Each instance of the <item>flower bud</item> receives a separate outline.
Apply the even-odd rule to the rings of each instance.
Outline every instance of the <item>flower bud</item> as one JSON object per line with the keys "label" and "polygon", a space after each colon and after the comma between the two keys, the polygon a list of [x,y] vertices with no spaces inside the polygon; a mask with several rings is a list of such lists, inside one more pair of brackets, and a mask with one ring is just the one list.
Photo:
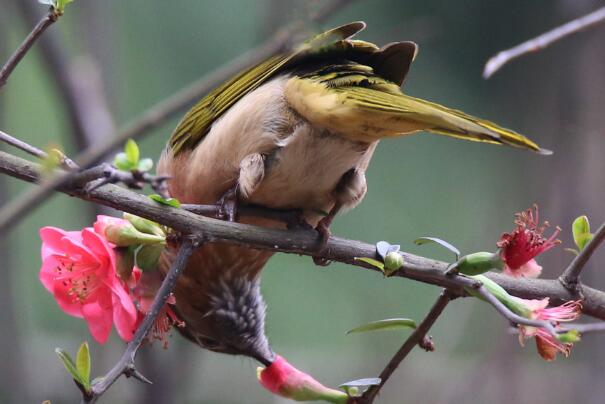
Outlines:
{"label": "flower bud", "polygon": [[492,269],[501,268],[503,263],[500,258],[500,255],[488,252],[479,252],[463,256],[456,265],[458,272],[470,276],[482,274]]}
{"label": "flower bud", "polygon": [[150,220],[128,213],[123,214],[124,219],[130,222],[138,231],[149,234],[165,237],[165,233],[159,224]]}
{"label": "flower bud", "polygon": [[347,394],[341,391],[332,389],[324,386],[309,375],[295,368],[291,365],[281,356],[277,355],[275,361],[269,366],[263,369],[257,367],[257,376],[261,384],[268,390],[277,395],[297,401],[317,401],[322,400],[333,403],[341,404],[345,404],[349,398]]}
{"label": "flower bud", "polygon": [[575,219],[572,225],[572,232],[574,241],[577,246],[581,251],[586,245],[593,237],[593,235],[590,231],[590,225],[587,216],[583,215]]}
{"label": "flower bud", "polygon": [[123,247],[141,244],[153,244],[162,243],[165,241],[165,237],[139,232],[128,220],[121,224],[110,224],[105,227],[104,231],[104,235],[107,240],[119,247]]}
{"label": "flower bud", "polygon": [[399,269],[403,266],[404,260],[401,254],[397,252],[390,252],[385,256],[384,263],[384,271],[387,276]]}
{"label": "flower bud", "polygon": [[130,280],[132,273],[134,265],[134,255],[130,248],[124,247],[115,247],[114,250],[116,261],[116,273],[121,280],[127,282]]}

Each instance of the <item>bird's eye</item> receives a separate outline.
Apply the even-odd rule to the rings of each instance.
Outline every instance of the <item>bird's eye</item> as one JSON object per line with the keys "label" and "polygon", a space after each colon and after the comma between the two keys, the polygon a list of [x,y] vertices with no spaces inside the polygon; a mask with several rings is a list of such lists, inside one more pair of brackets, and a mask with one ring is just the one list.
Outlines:
{"label": "bird's eye", "polygon": [[198,336],[197,339],[200,344],[204,347],[208,349],[213,350],[219,349],[223,346],[222,345],[221,343],[211,338],[203,336]]}

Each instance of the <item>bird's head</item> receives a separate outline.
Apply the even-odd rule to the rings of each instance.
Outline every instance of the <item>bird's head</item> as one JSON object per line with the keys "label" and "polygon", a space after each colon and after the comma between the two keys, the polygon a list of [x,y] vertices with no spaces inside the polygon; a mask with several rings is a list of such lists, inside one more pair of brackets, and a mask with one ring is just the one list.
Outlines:
{"label": "bird's head", "polygon": [[225,277],[218,280],[203,291],[205,295],[199,300],[202,304],[194,306],[194,310],[178,311],[185,323],[185,327],[179,329],[182,334],[193,342],[204,348],[217,352],[235,355],[243,355],[256,359],[267,367],[275,360],[275,355],[271,349],[264,331],[265,312],[266,306],[260,292],[260,282],[258,278],[238,277]]}

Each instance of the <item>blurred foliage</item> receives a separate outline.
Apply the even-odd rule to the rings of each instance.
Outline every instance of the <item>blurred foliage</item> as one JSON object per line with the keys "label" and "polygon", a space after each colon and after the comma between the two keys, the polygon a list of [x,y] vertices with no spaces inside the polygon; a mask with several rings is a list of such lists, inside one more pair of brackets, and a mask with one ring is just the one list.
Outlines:
{"label": "blurred foliage", "polygon": [[[367,173],[369,191],[363,203],[352,212],[337,218],[333,230],[336,235],[371,242],[387,240],[401,244],[402,250],[451,261],[452,254],[437,246],[414,246],[413,239],[428,234],[451,242],[464,251],[492,251],[500,233],[512,229],[513,214],[538,202],[544,217],[564,227],[563,244],[572,247],[571,220],[584,211],[596,221],[603,220],[602,198],[604,185],[588,174],[578,182],[579,172],[603,172],[602,155],[592,155],[590,150],[603,150],[601,106],[605,52],[593,50],[605,34],[600,28],[509,65],[487,83],[480,76],[484,63],[490,55],[590,10],[598,1],[468,1],[463,3],[440,0],[356,0],[324,26],[365,19],[369,27],[359,37],[382,44],[397,40],[415,40],[421,50],[405,85],[407,93],[464,110],[524,132],[556,153],[548,158],[525,152],[425,135],[383,141]],[[124,124],[146,108],[257,44],[283,24],[303,19],[320,5],[320,1],[268,0],[181,0],[173,2],[134,0],[90,0],[71,3],[69,12],[54,27],[72,57],[90,52],[99,62],[116,122]],[[337,264],[322,269],[314,266],[309,258],[279,254],[273,258],[264,273],[263,290],[268,304],[267,331],[275,350],[326,384],[337,385],[348,379],[376,376],[405,337],[401,331],[345,335],[354,326],[379,319],[405,316],[420,321],[438,294],[437,288]],[[506,331],[507,325],[491,308],[471,300],[454,302],[432,330],[437,352],[414,351],[384,391],[381,402],[398,404],[404,391],[407,403],[507,403],[512,401],[539,403],[600,403],[605,390],[599,379],[605,354],[594,336],[579,344],[571,359],[553,364],[542,363],[531,345],[523,350]],[[65,316],[37,281],[40,245],[36,230],[48,224],[74,230],[93,223],[82,201],[55,195],[20,224],[9,236],[10,250],[0,252],[17,310],[14,328],[19,341],[3,341],[2,352],[18,348],[25,368],[27,390],[19,402],[75,402],[79,393],[52,353],[56,345],[73,352],[89,336],[84,322]],[[175,336],[168,351],[152,347],[160,378],[154,386],[141,386],[130,380],[120,380],[103,402],[161,402],[162,389],[170,392],[170,403],[281,403],[258,386],[252,361],[205,352]],[[35,48],[18,68],[1,94],[1,128],[39,147],[59,144],[71,157],[76,153],[64,108],[51,78]],[[95,372],[102,374],[118,359],[122,345],[115,336],[106,347],[92,347]],[[142,156],[158,156],[178,118],[155,130],[140,142]],[[0,38],[5,48],[14,49],[28,30],[9,6],[8,35]],[[571,258],[559,249],[543,256],[546,277],[553,277]],[[5,199],[30,187],[10,178],[1,198]],[[0,377],[13,369],[0,356]],[[586,278],[601,288],[605,283],[601,274]],[[9,391],[0,391],[0,403],[9,400]],[[577,189],[582,190],[582,200],[573,199]]]}

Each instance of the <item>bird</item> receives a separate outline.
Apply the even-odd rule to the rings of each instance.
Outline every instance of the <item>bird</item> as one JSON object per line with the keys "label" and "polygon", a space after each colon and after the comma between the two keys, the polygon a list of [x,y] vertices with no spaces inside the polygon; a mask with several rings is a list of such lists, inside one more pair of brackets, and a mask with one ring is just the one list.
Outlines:
{"label": "bird", "polygon": [[[382,47],[352,37],[366,27],[365,22],[352,22],[324,32],[299,45],[286,50],[242,72],[210,92],[189,110],[173,132],[158,162],[158,174],[170,176],[169,194],[184,204],[219,204],[222,218],[238,221],[238,206],[257,205],[272,209],[296,209],[302,211],[304,221],[318,230],[318,238],[325,246],[333,216],[359,205],[367,190],[365,173],[378,143],[382,139],[426,132],[472,141],[504,145],[550,154],[527,137],[493,123],[441,105],[404,94],[401,88],[418,51],[417,44],[408,41],[391,43]],[[176,312],[186,325],[178,330],[195,344],[212,351],[251,357],[268,367],[276,357],[264,331],[266,306],[260,290],[260,274],[273,252],[218,242],[205,244],[194,251],[174,290]],[[283,223],[258,217],[245,217],[240,222],[275,228],[285,228]],[[161,258],[161,270],[166,272],[175,256],[176,247],[166,249]]]}

